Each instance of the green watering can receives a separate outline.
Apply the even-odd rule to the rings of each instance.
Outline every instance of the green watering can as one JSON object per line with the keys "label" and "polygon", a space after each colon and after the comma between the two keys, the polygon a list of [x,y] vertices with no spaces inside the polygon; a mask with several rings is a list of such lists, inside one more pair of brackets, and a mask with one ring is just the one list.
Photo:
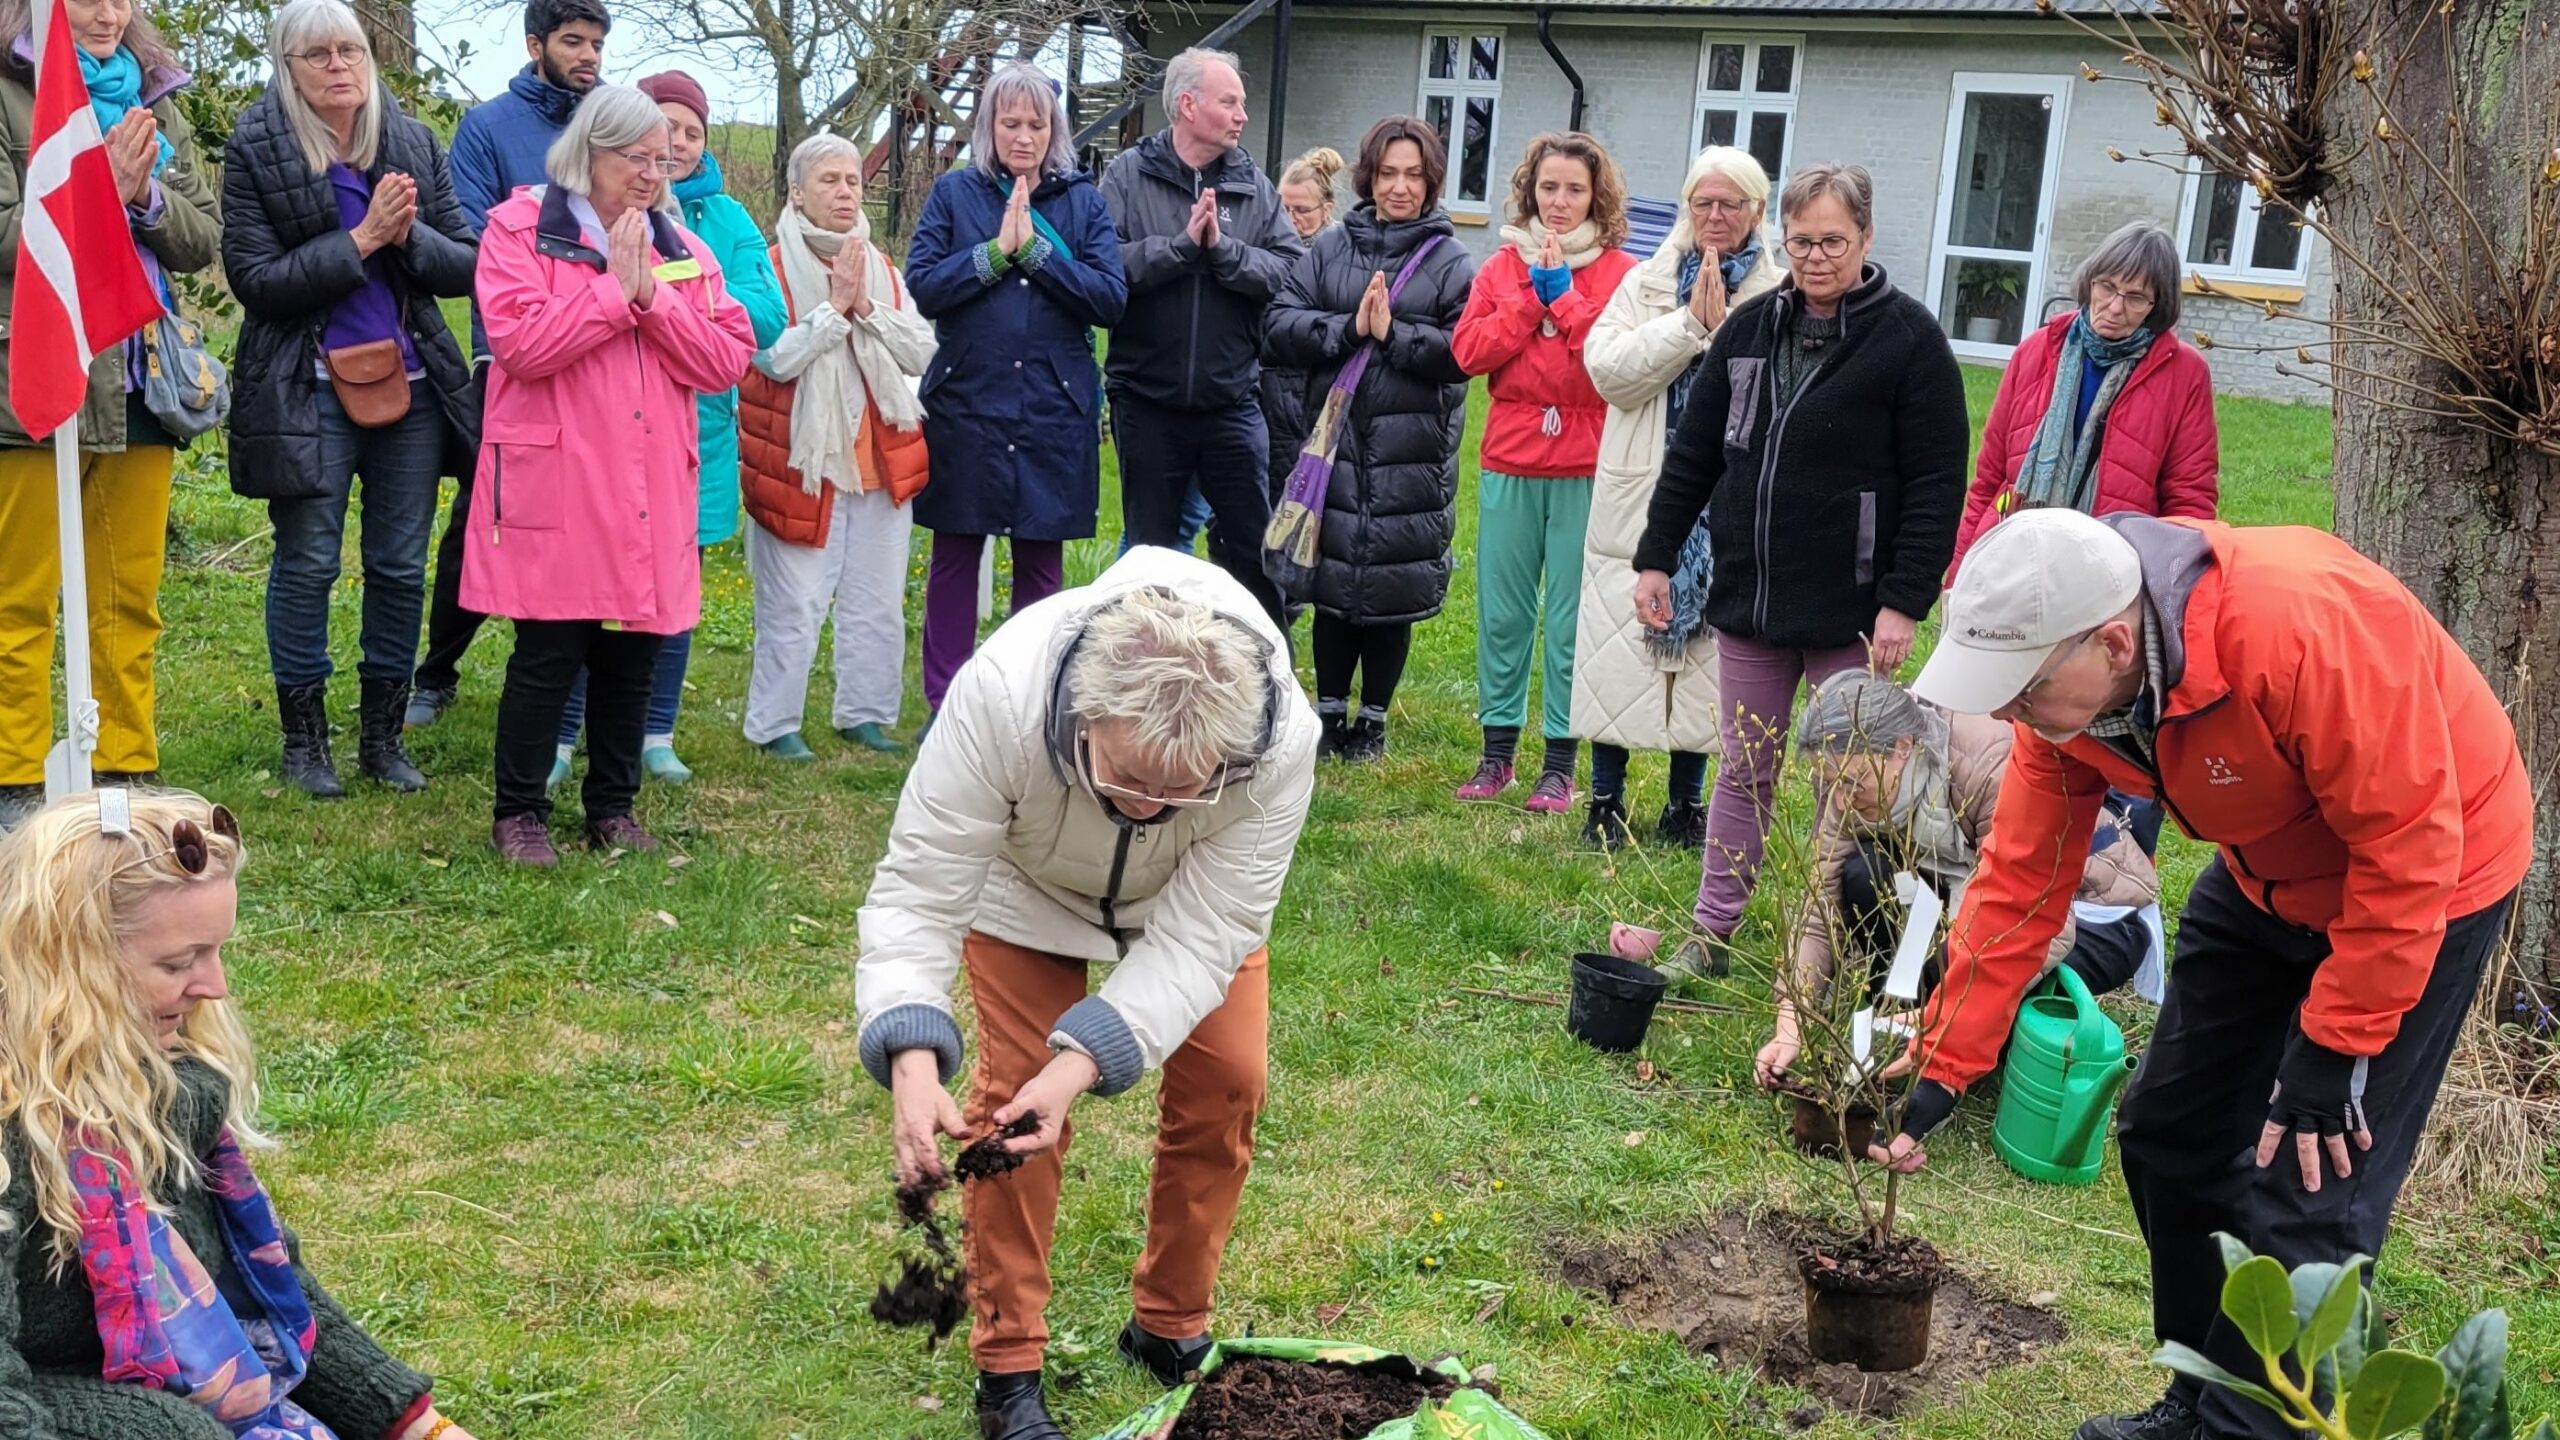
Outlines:
{"label": "green watering can", "polygon": [[2102,1169],[2104,1121],[2137,1062],[2127,1055],[2122,1031],[2103,1013],[2081,978],[2067,966],[2059,966],[2024,999],[2007,1050],[1993,1136],[1995,1149],[2012,1168],[2030,1180],[2082,1187],[2093,1183]]}

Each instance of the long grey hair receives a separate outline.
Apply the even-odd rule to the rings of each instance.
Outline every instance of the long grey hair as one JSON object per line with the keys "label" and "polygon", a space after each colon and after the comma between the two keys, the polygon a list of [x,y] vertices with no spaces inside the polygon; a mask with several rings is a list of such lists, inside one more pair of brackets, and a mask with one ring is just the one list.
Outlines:
{"label": "long grey hair", "polygon": [[997,154],[995,125],[1003,110],[1024,104],[1047,111],[1050,125],[1050,145],[1041,165],[1042,177],[1067,173],[1075,168],[1074,148],[1058,82],[1032,64],[1018,61],[1000,67],[985,85],[974,109],[971,148],[972,161],[994,179],[1009,182],[1011,177]]}
{"label": "long grey hair", "polygon": [[[290,130],[314,176],[325,174],[332,161],[342,162],[360,172],[371,170],[377,158],[384,121],[385,98],[369,40],[355,12],[342,0],[291,0],[275,16],[270,29],[270,50],[276,94]],[[352,42],[364,52],[365,97],[343,152],[334,131],[311,107],[294,79],[294,56],[317,46],[333,46]]]}

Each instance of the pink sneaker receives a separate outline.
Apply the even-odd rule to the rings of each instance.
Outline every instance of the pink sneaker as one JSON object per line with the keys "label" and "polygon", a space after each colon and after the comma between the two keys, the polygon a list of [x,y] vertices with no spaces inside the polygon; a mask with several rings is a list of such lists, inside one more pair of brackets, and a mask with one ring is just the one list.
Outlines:
{"label": "pink sneaker", "polygon": [[1572,807],[1575,793],[1574,783],[1569,775],[1546,772],[1540,775],[1523,807],[1534,813],[1561,814],[1569,812]]}
{"label": "pink sneaker", "polygon": [[1487,759],[1482,761],[1472,778],[1455,789],[1455,799],[1464,802],[1478,802],[1492,799],[1509,788],[1514,782],[1514,769],[1510,764]]}

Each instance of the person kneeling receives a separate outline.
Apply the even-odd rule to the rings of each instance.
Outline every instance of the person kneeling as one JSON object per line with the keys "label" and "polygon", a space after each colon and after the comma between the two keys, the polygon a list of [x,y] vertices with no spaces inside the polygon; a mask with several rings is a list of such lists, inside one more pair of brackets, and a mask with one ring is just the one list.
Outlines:
{"label": "person kneeling", "polygon": [[221,949],[234,931],[243,845],[230,813],[191,795],[117,790],[56,802],[0,844],[0,1322],[0,1436],[36,1440],[471,1440],[433,1407],[430,1380],[388,1356],[306,1271],[295,1236],[283,1228],[245,1153],[271,1146],[257,1131],[256,1060],[225,980]]}
{"label": "person kneeling", "polygon": [[[1778,1084],[1803,1049],[1797,996],[1817,1004],[1833,978],[1835,944],[1861,963],[1871,998],[1881,991],[1900,936],[1906,901],[1896,894],[1895,875],[1907,871],[1936,890],[1951,914],[1971,878],[1982,842],[1989,834],[2013,739],[2013,726],[1982,716],[1948,714],[1917,699],[1888,677],[1853,669],[1825,680],[1797,720],[1797,745],[1816,767],[1816,790],[1823,798],[1814,839],[1817,875],[1798,927],[1791,964],[1779,987],[1775,1033],[1756,1058],[1754,1079],[1765,1088]],[[2102,808],[2068,922],[2047,949],[2044,970],[2069,967],[2098,995],[2134,981],[2148,959],[2156,977],[2157,940],[2145,913],[2158,902],[2158,875],[2118,811]],[[1922,999],[1943,973],[1943,951],[1924,970]]]}
{"label": "person kneeling", "polygon": [[[1065,1440],[1041,1398],[1049,1256],[1073,1100],[1087,1091],[1115,1096],[1157,1067],[1165,1071],[1145,1249],[1134,1272],[1135,1313],[1119,1349],[1172,1386],[1205,1357],[1211,1292],[1247,1174],[1266,1081],[1269,929],[1312,793],[1319,724],[1295,685],[1283,636],[1251,592],[1217,567],[1166,549],[1140,546],[1087,588],[1060,592],[1011,618],[957,673],[909,775],[860,922],[856,991],[861,1062],[891,1092],[900,1183],[944,1174],[938,1137],[972,1137],[1027,1117],[1038,1129],[1006,1143],[1027,1164],[963,1190],[980,1426],[988,1440]],[[949,991],[965,966],[981,1033],[964,1113],[945,1088],[963,1053]],[[1087,994],[1089,965],[1118,962],[1097,993]]]}

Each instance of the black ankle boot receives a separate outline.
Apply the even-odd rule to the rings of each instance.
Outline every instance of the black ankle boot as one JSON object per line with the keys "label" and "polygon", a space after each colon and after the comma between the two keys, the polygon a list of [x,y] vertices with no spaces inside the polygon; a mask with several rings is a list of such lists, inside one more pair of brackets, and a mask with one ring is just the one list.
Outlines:
{"label": "black ankle boot", "polygon": [[281,772],[287,781],[315,798],[338,799],[346,793],[334,767],[330,749],[325,680],[298,686],[278,685],[278,713],[283,735]]}
{"label": "black ankle boot", "polygon": [[406,681],[365,678],[361,683],[361,720],[360,765],[363,773],[398,792],[411,793],[425,790],[427,782],[405,751],[403,732],[411,687]]}
{"label": "black ankle boot", "polygon": [[1341,755],[1347,733],[1347,710],[1327,710],[1320,704],[1318,712],[1320,728],[1318,759]]}
{"label": "black ankle boot", "polygon": [[1133,1317],[1124,1328],[1117,1342],[1118,1351],[1124,1359],[1145,1369],[1165,1386],[1172,1387],[1180,1384],[1207,1359],[1212,1343],[1206,1335],[1177,1340],[1160,1337],[1147,1330]]}
{"label": "black ankle boot", "polygon": [[1656,837],[1664,845],[1674,845],[1694,851],[1703,851],[1706,836],[1707,810],[1703,803],[1692,801],[1673,801],[1666,804],[1657,822]]}
{"label": "black ankle boot", "polygon": [[983,1440],[1070,1440],[1046,1410],[1040,1370],[1002,1374],[980,1371],[977,1380],[975,1400],[976,1415]]}
{"label": "black ankle boot", "polygon": [[1631,839],[1623,796],[1593,793],[1588,802],[1586,820],[1581,837],[1584,845],[1611,853],[1621,850]]}
{"label": "black ankle boot", "polygon": [[1381,760],[1386,753],[1387,743],[1384,719],[1364,714],[1353,719],[1345,729],[1339,752],[1340,758],[1350,764],[1369,764]]}

